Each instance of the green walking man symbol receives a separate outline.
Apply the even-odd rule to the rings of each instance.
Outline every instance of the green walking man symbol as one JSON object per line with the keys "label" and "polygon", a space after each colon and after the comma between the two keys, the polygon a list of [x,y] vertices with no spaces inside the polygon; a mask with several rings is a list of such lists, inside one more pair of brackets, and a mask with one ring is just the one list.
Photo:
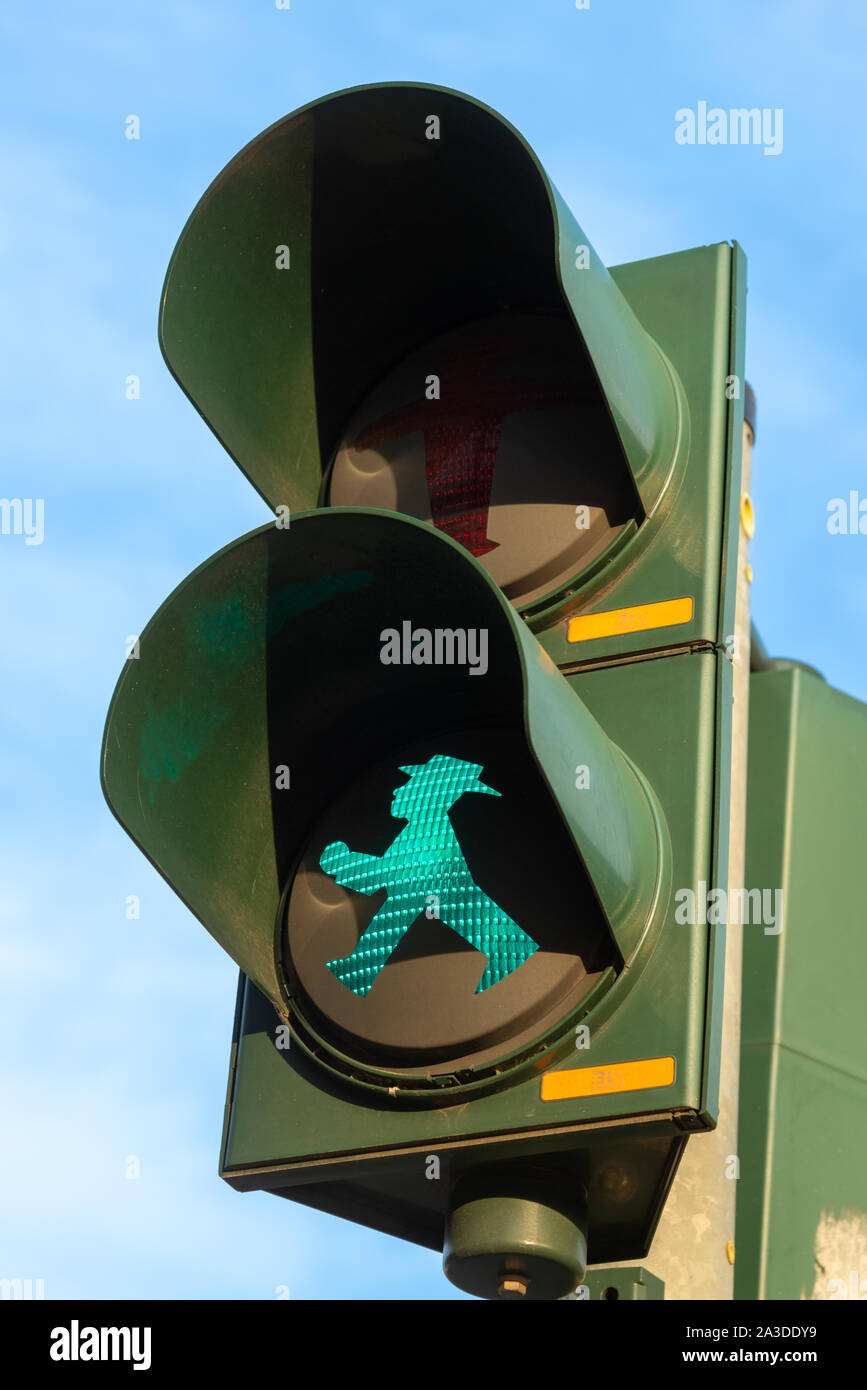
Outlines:
{"label": "green walking man symbol", "polygon": [[394,791],[390,814],[409,822],[381,857],[350,850],[343,841],[327,845],[320,858],[320,867],[341,886],[369,895],[386,888],[388,895],[348,957],[326,962],[331,973],[354,994],[364,998],[410,926],[422,913],[433,894],[438,904],[436,916],[488,958],[475,993],[479,994],[508,976],[534,954],[539,945],[475,883],[447,813],[463,794],[472,792],[501,795],[479,780],[483,766],[438,753],[423,764],[401,767],[411,780]]}

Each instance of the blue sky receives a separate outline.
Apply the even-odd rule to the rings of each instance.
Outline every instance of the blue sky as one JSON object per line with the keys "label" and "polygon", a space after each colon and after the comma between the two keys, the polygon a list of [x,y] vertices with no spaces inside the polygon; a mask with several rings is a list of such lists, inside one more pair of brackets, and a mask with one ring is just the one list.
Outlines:
{"label": "blue sky", "polygon": [[[867,44],[867,8],[858,0],[726,0],[593,0],[580,12],[571,0],[441,0],[434,6],[371,0],[295,0],[283,12],[270,0],[28,6],[5,1],[0,8],[0,239],[2,496],[45,499],[44,543],[0,534],[0,628],[2,644],[0,798],[0,1276],[44,1279],[46,1297],[271,1297],[284,1284],[295,1298],[453,1297],[436,1255],[263,1195],[236,1195],[216,1175],[237,971],[127,839],[104,805],[97,780],[101,731],[126,644],[184,576],[221,545],[268,519],[269,514],[168,375],[156,343],[159,290],[174,243],[197,198],[236,151],[281,115],[329,91],[376,80],[427,81],[464,90],[502,112],[529,140],[605,262],[611,264],[737,238],[749,259],[748,375],[760,399],[754,470],[753,615],[769,649],[815,663],[836,686],[867,700],[867,537],[827,534],[827,501],[867,487],[865,148],[861,99]],[[783,108],[784,149],[677,145],[674,112],[704,100],[711,106]],[[123,904],[129,893],[141,896],[141,919],[128,922]],[[141,140],[123,138],[128,114],[141,117]],[[141,399],[124,398],[129,373],[141,376]],[[141,1178],[125,1179],[126,1156],[140,1157]]]}

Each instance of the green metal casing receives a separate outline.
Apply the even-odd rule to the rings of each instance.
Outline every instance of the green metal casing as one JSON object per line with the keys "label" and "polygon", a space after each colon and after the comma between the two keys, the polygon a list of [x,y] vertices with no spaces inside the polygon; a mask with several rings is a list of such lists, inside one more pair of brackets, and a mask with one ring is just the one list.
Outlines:
{"label": "green metal casing", "polygon": [[[607,271],[521,137],[480,103],[442,89],[403,83],[339,94],[285,119],[247,147],[216,180],[185,227],[167,274],[159,337],[170,370],[268,504],[294,510],[284,546],[310,552],[295,595],[264,529],[220,553],[173,595],[142,636],[141,655],[120,681],[106,731],[103,783],[114,812],[188,904],[242,966],[220,1166],[221,1175],[237,1189],[265,1189],[438,1249],[456,1185],[485,1171],[517,1165],[552,1184],[588,1193],[590,1263],[644,1257],[687,1137],[717,1121],[725,928],[674,920],[676,891],[727,883],[732,671],[725,644],[733,632],[743,416],[745,263],[741,249],[726,242]],[[369,570],[329,570],[327,540],[341,529],[340,511],[295,515],[320,501],[328,465],[346,418],[395,360],[466,319],[527,310],[570,317],[602,391],[635,487],[637,517],[598,564],[509,622],[526,679],[524,706],[512,717],[570,827],[604,906],[613,899],[602,854],[597,867],[553,772],[582,763],[582,738],[620,769],[624,758],[648,787],[664,831],[652,923],[644,935],[620,941],[624,966],[586,999],[589,1047],[529,1050],[522,1069],[483,1089],[418,1106],[336,1075],[294,1038],[288,1049],[275,1046],[277,1025],[288,1016],[273,948],[274,910],[286,886],[270,789],[276,750],[261,731],[274,709],[268,654],[287,626],[308,635],[318,606],[341,597],[361,613]],[[673,1057],[675,1079],[665,1086],[543,1101],[542,1073]],[[691,619],[663,629],[629,624],[615,636],[572,643],[568,624],[574,616],[689,598]],[[320,643],[301,641],[291,685],[302,691],[315,659],[336,672],[323,709],[307,704],[312,728],[352,707],[352,680],[341,685],[339,624]],[[405,164],[405,190],[425,211],[386,246],[377,201],[394,189],[390,218],[402,217],[396,178]],[[456,187],[489,177],[486,221],[467,227],[465,208],[447,184],[457,167]],[[369,207],[350,153],[355,129],[377,194]],[[467,555],[467,589],[492,604],[491,583]],[[430,594],[452,544],[441,536],[431,560]],[[647,878],[646,837],[609,849],[640,853],[638,881]],[[441,116],[444,143],[423,141],[430,111]],[[274,275],[274,250],[286,243],[292,270]],[[393,726],[383,719],[381,754],[388,755]],[[321,573],[310,537],[323,534]]]}
{"label": "green metal casing", "polygon": [[664,1282],[640,1266],[603,1270],[589,1271],[585,1279],[583,1296],[589,1300],[614,1301],[662,1301],[664,1297]]}
{"label": "green metal casing", "polygon": [[790,669],[751,674],[746,887],[782,893],[782,929],[745,925],[738,1155],[740,1164],[736,1221],[735,1297],[739,1299],[864,1299],[867,1289],[867,1053],[862,973],[865,915],[863,905],[865,812],[867,805],[867,706],[831,687],[806,670]]}
{"label": "green metal casing", "polygon": [[[608,1066],[628,1060],[673,1054],[678,1065],[674,1085],[662,1089],[543,1103],[537,1076],[461,1105],[421,1111],[381,1103],[361,1106],[350,1091],[328,1083],[300,1050],[278,1053],[273,1042],[275,1013],[254,988],[241,982],[221,1163],[221,1174],[239,1190],[262,1187],[438,1249],[454,1181],[473,1166],[511,1161],[561,1161],[571,1181],[585,1181],[596,1196],[589,1245],[591,1263],[645,1255],[687,1134],[716,1122],[725,928],[673,921],[674,889],[727,882],[731,671],[724,640],[732,632],[743,403],[725,398],[726,377],[743,378],[744,262],[739,251],[724,244],[632,266],[613,273],[683,378],[690,400],[691,448],[676,508],[661,517],[646,550],[639,532],[634,558],[611,580],[600,608],[688,594],[695,598],[697,627],[585,644],[580,664],[565,643],[565,619],[541,638],[569,672],[570,683],[610,737],[646,775],[663,808],[672,842],[672,898],[660,936],[634,980],[625,972],[589,1016],[592,1045],[557,1062],[557,1067]],[[438,1156],[444,1180],[426,1180],[426,1158]],[[566,729],[551,728],[551,739],[566,738]]]}

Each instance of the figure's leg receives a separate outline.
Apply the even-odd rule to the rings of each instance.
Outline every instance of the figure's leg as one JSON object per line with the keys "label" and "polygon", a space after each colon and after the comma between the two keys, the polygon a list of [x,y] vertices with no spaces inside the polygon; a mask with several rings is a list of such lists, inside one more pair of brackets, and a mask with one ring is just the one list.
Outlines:
{"label": "figure's leg", "polygon": [[364,997],[368,994],[375,980],[408,929],[420,914],[422,908],[414,903],[396,916],[394,899],[387,899],[366,928],[353,951],[347,957],[325,962],[329,971],[354,994]]}
{"label": "figure's leg", "polygon": [[464,882],[442,897],[440,919],[476,949],[489,958],[475,992],[480,993],[515,971],[539,949],[538,944],[475,884]]}
{"label": "figure's leg", "polygon": [[488,962],[474,993],[479,994],[511,974],[529,959],[538,949],[538,944],[485,894],[477,890],[472,907],[474,930],[471,939],[474,946],[488,957]]}
{"label": "figure's leg", "polygon": [[491,955],[474,993],[479,994],[507,977],[522,965],[540,948],[527,936],[524,941],[506,941],[500,940],[491,943]]}

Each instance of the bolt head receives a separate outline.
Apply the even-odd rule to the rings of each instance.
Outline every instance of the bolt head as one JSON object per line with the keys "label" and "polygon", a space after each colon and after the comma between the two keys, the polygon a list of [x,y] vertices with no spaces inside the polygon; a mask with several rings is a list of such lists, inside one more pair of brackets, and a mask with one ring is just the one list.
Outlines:
{"label": "bolt head", "polygon": [[521,1273],[512,1272],[500,1275],[498,1282],[498,1296],[503,1299],[519,1299],[524,1297],[529,1289],[529,1279]]}

